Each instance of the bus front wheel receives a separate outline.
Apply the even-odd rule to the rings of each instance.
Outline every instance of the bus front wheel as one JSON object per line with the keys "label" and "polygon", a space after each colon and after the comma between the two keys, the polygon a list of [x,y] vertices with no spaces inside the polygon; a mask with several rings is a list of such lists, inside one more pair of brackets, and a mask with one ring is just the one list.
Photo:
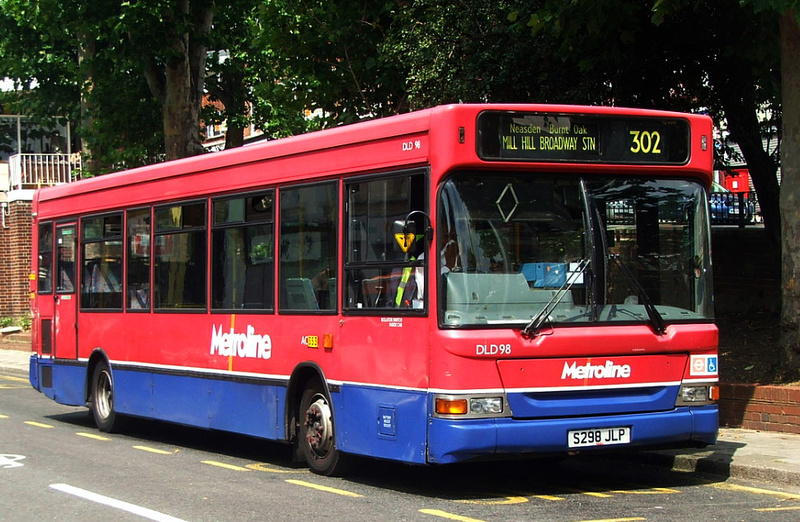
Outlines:
{"label": "bus front wheel", "polygon": [[91,387],[89,406],[95,423],[99,430],[105,432],[111,432],[118,423],[114,409],[114,390],[113,379],[108,365],[104,362],[99,362],[95,367],[92,374]]}
{"label": "bus front wheel", "polygon": [[336,447],[333,419],[333,414],[330,401],[321,385],[315,382],[305,389],[300,402],[299,415],[299,431],[298,442],[301,454],[312,471],[319,474],[329,476],[341,475],[345,470],[347,458]]}

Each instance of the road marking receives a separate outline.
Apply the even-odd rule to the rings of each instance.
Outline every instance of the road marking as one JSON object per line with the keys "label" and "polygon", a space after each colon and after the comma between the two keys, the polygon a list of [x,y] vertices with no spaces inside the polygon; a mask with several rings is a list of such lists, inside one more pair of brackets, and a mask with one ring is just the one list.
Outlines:
{"label": "road marking", "polygon": [[8,419],[9,417],[7,415],[1,414],[0,415],[0,419]]}
{"label": "road marking", "polygon": [[642,495],[665,494],[670,494],[681,493],[681,491],[669,488],[649,488],[651,489],[635,490],[610,490],[611,493],[619,494]]}
{"label": "road marking", "polygon": [[486,500],[480,499],[463,499],[455,500],[456,503],[483,505],[507,505],[525,503],[529,500],[523,496],[508,496],[506,497],[499,497],[495,499]]}
{"label": "road marking", "polygon": [[484,522],[481,520],[458,515],[435,509],[420,509],[419,511],[424,514],[425,514],[462,522]]}
{"label": "road marking", "polygon": [[161,455],[172,455],[174,452],[149,447],[145,446],[136,445],[132,448],[139,450],[148,452]]}
{"label": "road marking", "polygon": [[101,504],[159,522],[185,522],[181,519],[174,517],[146,508],[95,493],[65,484],[51,484],[50,488],[97,503]]}
{"label": "road marking", "polygon": [[222,468],[235,471],[250,471],[249,469],[242,467],[229,464],[216,461],[204,460],[202,463]]}
{"label": "road marking", "polygon": [[530,495],[531,497],[550,501],[560,501],[567,500],[563,497],[556,496],[550,495]]}
{"label": "road marking", "polygon": [[27,424],[31,426],[43,428],[54,428],[54,426],[34,421],[24,421],[25,424]]}
{"label": "road marking", "polygon": [[355,498],[359,498],[363,496],[362,495],[352,492],[344,490],[320,485],[309,482],[298,480],[291,479],[287,479],[285,482],[322,491]]}
{"label": "road marking", "polygon": [[95,440],[102,441],[107,441],[111,440],[110,438],[99,435],[98,434],[82,432],[77,432],[76,435],[79,436]]}
{"label": "road marking", "polygon": [[305,473],[307,474],[311,472],[306,469],[278,469],[269,467],[264,463],[255,463],[246,465],[247,468],[258,471],[281,474],[300,473]]}
{"label": "road marking", "polygon": [[20,467],[25,466],[20,461],[25,459],[26,457],[22,455],[4,454],[0,454],[0,469],[6,469]]}
{"label": "road marking", "polygon": [[792,511],[796,511],[800,510],[800,506],[795,506],[791,507],[787,507],[767,508],[758,508],[754,509],[754,511],[763,512],[771,512]]}
{"label": "road marking", "polygon": [[734,491],[768,495],[787,499],[800,500],[800,495],[784,492],[752,487],[723,483],[717,484],[710,484],[707,486],[719,489]]}
{"label": "road marking", "polygon": [[29,381],[28,379],[10,376],[0,375],[0,379],[23,383],[28,383]]}
{"label": "road marking", "polygon": [[639,517],[632,517],[628,518],[624,518],[604,519],[595,519],[580,521],[578,522],[630,522],[645,521],[647,518]]}

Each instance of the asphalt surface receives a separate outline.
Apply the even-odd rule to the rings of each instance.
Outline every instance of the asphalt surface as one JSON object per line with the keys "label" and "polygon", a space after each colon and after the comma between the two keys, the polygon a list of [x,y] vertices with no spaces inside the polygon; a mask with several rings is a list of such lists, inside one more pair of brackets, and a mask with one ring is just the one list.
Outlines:
{"label": "asphalt surface", "polygon": [[[765,432],[731,428],[721,428],[717,445],[701,449],[658,450],[625,454],[621,457],[682,471],[694,471],[747,480],[753,480],[778,483],[790,486],[800,486],[800,435],[796,434]],[[9,343],[5,343],[0,349],[0,371],[7,371],[28,373],[30,354],[25,345],[14,346],[8,350]]]}

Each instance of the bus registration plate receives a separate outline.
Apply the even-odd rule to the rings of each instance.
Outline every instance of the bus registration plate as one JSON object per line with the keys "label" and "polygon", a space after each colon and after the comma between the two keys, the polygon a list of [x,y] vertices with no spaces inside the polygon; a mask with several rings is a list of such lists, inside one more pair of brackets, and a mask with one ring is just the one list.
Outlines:
{"label": "bus registration plate", "polygon": [[572,448],[621,444],[627,444],[631,442],[630,433],[630,427],[615,427],[611,428],[586,429],[578,430],[573,430],[568,432],[568,447]]}

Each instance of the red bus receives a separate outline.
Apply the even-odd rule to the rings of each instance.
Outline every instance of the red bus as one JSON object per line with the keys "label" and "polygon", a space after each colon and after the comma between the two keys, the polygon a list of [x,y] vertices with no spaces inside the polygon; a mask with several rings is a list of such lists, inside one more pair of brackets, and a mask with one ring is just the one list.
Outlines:
{"label": "red bus", "polygon": [[41,189],[35,194],[32,275],[34,333],[30,372],[32,386],[60,404],[88,405],[100,430],[115,431],[126,417],[150,418],[290,443],[316,473],[341,474],[352,454],[424,465],[479,459],[670,445],[715,444],[718,428],[717,328],[714,324],[707,190],[712,182],[712,123],[706,116],[604,107],[464,104],[441,107]]}

